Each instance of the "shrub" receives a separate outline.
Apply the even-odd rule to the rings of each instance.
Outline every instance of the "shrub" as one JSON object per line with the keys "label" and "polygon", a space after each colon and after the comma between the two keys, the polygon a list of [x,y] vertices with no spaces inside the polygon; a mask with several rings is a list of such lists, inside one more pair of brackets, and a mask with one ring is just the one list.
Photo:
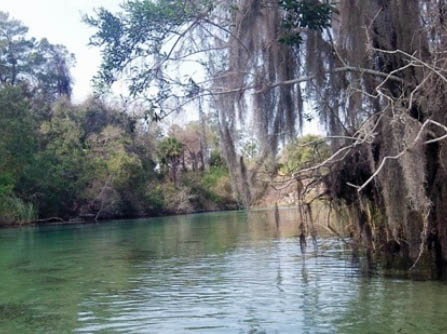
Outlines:
{"label": "shrub", "polygon": [[31,203],[27,203],[20,199],[14,196],[3,196],[0,199],[0,221],[8,223],[17,223],[21,225],[29,223],[36,221],[38,216],[36,207]]}
{"label": "shrub", "polygon": [[281,166],[280,171],[284,174],[290,174],[299,170],[316,164],[323,161],[329,157],[330,153],[330,149],[322,137],[314,135],[307,135],[295,140],[285,147],[280,160],[281,162]]}

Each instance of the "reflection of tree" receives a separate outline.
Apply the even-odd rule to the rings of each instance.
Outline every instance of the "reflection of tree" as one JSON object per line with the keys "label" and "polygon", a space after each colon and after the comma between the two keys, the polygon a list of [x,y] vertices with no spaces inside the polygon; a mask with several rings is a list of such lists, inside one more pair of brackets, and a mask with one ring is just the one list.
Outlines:
{"label": "reflection of tree", "polygon": [[[309,275],[304,258],[303,260],[301,270],[302,293],[302,307],[304,315],[303,316],[303,327],[311,331],[318,327],[318,318],[320,315],[319,313],[322,307],[320,297],[322,290],[320,286],[320,272],[312,269],[312,276],[309,280]],[[316,261],[315,257],[312,261]],[[316,265],[313,262],[312,265]]]}
{"label": "reflection of tree", "polygon": [[442,311],[445,307],[445,302],[439,293],[443,288],[438,284],[431,282],[419,282],[409,281],[359,279],[356,283],[357,288],[350,291],[348,300],[340,315],[334,320],[334,324],[340,333],[357,333],[371,331],[375,333],[424,333],[428,332],[439,333],[444,332],[446,328],[444,321],[440,321]]}
{"label": "reflection of tree", "polygon": [[[8,248],[13,241],[20,251],[16,253],[6,252],[0,260],[0,280],[8,286],[8,291],[19,291],[11,302],[15,304],[29,304],[39,312],[57,312],[60,322],[67,326],[61,331],[73,331],[81,326],[86,331],[92,326],[112,326],[118,317],[134,319],[144,313],[147,318],[157,315],[155,308],[162,305],[174,313],[187,305],[192,312],[219,312],[221,307],[227,312],[234,312],[234,297],[242,299],[242,319],[250,321],[242,324],[246,329],[255,332],[269,331],[271,327],[263,322],[265,308],[281,314],[287,311],[282,303],[298,309],[295,291],[288,291],[291,277],[296,272],[294,257],[292,268],[284,256],[295,250],[297,246],[291,241],[284,244],[276,239],[276,229],[274,221],[267,212],[236,212],[170,217],[96,225],[53,227],[40,230],[24,230],[15,232],[19,237],[0,245]],[[281,211],[282,238],[296,235],[296,222],[294,228],[286,212]],[[254,294],[247,297],[239,296],[238,290]],[[18,265],[12,270],[3,268],[14,263]],[[309,279],[308,284],[311,290],[313,279]],[[0,300],[5,300],[0,289]],[[250,311],[246,305],[252,305]],[[132,307],[126,308],[132,302]]]}

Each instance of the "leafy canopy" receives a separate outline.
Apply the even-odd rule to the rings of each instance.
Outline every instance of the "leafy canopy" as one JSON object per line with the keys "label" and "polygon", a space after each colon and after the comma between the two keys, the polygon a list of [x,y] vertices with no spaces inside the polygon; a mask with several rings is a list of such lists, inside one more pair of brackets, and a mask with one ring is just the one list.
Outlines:
{"label": "leafy canopy", "polygon": [[297,139],[286,146],[281,158],[281,166],[280,171],[284,174],[288,175],[299,170],[316,164],[323,161],[329,157],[330,153],[330,147],[324,140],[322,137],[314,135],[307,135]]}
{"label": "leafy canopy", "polygon": [[280,7],[285,10],[287,14],[283,19],[281,27],[284,31],[284,33],[280,39],[280,42],[290,45],[294,45],[299,46],[302,42],[302,38],[300,32],[300,28],[307,28],[311,30],[316,30],[320,31],[331,26],[331,17],[335,9],[334,5],[328,2],[324,3],[318,1],[308,0],[303,0],[299,1],[295,0],[279,0]]}
{"label": "leafy canopy", "polygon": [[72,81],[70,73],[70,68],[75,64],[75,57],[64,46],[50,43],[45,38],[39,41],[34,38],[27,38],[28,28],[23,25],[20,21],[10,18],[9,14],[0,11],[0,86],[11,85],[20,85],[25,86],[35,95],[39,95],[47,100],[52,101],[63,95],[70,97]]}

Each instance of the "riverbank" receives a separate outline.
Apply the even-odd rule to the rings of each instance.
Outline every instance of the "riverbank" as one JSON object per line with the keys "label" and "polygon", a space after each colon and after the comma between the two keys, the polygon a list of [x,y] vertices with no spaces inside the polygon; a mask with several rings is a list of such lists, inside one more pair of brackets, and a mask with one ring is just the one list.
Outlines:
{"label": "riverbank", "polygon": [[238,204],[233,198],[226,169],[219,167],[212,167],[201,174],[186,172],[180,173],[176,184],[165,178],[151,184],[145,185],[144,191],[131,193],[127,192],[121,193],[110,186],[106,186],[96,196],[90,195],[93,200],[87,200],[82,196],[75,198],[68,204],[61,199],[60,210],[53,212],[48,212],[44,210],[46,203],[25,202],[21,198],[13,196],[6,196],[0,197],[0,226],[20,226],[29,225],[83,223],[94,222],[99,220],[126,219],[186,214],[203,212],[224,211],[238,209]]}
{"label": "riverbank", "polygon": [[121,215],[102,217],[96,220],[94,215],[86,217],[82,217],[80,216],[65,220],[58,217],[43,219],[26,223],[21,223],[15,222],[9,223],[0,221],[0,229],[5,228],[18,228],[25,227],[48,226],[68,225],[83,224],[89,224],[104,223],[108,221],[126,220],[133,219],[131,220],[139,219],[163,217],[172,217],[184,215],[205,213],[222,212],[234,211],[240,209],[236,202],[216,209],[202,209],[192,210],[187,212],[183,211],[165,211],[157,214],[145,215],[135,215],[125,216]]}

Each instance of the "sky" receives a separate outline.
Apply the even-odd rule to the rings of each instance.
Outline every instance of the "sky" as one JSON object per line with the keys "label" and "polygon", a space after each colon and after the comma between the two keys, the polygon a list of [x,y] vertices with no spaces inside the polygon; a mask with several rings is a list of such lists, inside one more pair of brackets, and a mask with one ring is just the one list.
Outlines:
{"label": "sky", "polygon": [[35,37],[38,39],[45,37],[53,44],[60,44],[65,45],[70,52],[75,54],[77,62],[75,68],[71,69],[74,80],[73,95],[74,102],[80,102],[92,93],[91,79],[97,71],[101,60],[100,53],[98,48],[88,46],[89,38],[95,31],[82,22],[82,15],[87,14],[92,14],[95,8],[102,7],[112,10],[118,10],[122,0],[2,0],[0,10],[8,12],[11,17],[20,21],[29,28],[28,37]]}

